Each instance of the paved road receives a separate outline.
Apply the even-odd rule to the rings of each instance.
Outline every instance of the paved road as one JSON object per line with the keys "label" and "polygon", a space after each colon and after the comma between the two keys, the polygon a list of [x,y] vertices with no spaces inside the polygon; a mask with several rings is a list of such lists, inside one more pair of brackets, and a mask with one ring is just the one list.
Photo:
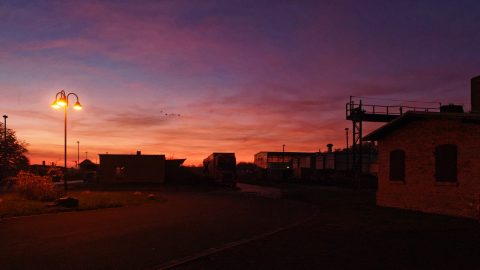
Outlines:
{"label": "paved road", "polygon": [[179,193],[165,194],[168,200],[166,203],[151,203],[146,205],[120,208],[27,217],[0,221],[0,269],[142,269],[155,267],[171,260],[197,253],[209,248],[251,237],[295,222],[311,215],[314,211],[313,206],[277,199],[268,199],[231,193],[225,194],[221,192],[199,193]]}
{"label": "paved road", "polygon": [[480,269],[480,225],[477,221],[415,212],[375,207],[373,193],[354,191],[312,187],[304,190],[287,191],[286,197],[309,202],[318,205],[318,212],[312,220],[266,238],[203,257],[175,268],[175,270],[222,269],[236,270],[253,269],[369,269]]}
{"label": "paved road", "polygon": [[237,183],[237,187],[240,191],[241,192],[253,194],[261,197],[278,199],[282,197],[282,192],[280,188],[268,187],[261,186],[242,183]]}

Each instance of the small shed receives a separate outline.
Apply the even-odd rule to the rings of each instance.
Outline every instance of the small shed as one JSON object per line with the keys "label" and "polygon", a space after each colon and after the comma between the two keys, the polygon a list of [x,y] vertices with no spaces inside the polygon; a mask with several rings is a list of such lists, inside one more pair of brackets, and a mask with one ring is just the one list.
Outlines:
{"label": "small shed", "polygon": [[100,176],[99,182],[114,183],[164,183],[165,179],[165,167],[166,169],[165,155],[142,155],[139,150],[136,155],[120,154],[100,154],[100,166],[99,170]]}

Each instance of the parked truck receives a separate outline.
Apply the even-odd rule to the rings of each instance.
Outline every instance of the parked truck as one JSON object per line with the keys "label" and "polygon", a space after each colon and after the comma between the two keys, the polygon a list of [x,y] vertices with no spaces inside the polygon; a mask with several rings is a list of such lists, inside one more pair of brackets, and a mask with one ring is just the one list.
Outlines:
{"label": "parked truck", "polygon": [[219,184],[234,187],[236,186],[236,158],[234,153],[213,153],[203,160],[204,171],[205,175]]}

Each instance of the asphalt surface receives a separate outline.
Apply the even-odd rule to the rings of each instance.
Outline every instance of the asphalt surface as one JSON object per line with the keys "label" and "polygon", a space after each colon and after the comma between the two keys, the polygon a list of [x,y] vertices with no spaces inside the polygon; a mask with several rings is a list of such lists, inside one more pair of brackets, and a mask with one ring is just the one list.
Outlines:
{"label": "asphalt surface", "polygon": [[[0,221],[0,269],[168,269],[237,269],[480,269],[480,222],[472,220],[376,207],[373,192],[314,187],[291,187],[282,190],[245,185],[239,187],[246,193],[232,191],[196,192],[166,192],[167,203],[155,203],[139,206],[8,219]],[[253,194],[269,197],[263,199]]]}
{"label": "asphalt surface", "polygon": [[180,265],[174,270],[201,269],[317,269],[473,269],[480,269],[480,225],[479,221],[408,211],[376,207],[374,203],[374,192],[315,188],[299,190],[284,194],[291,199],[308,202],[318,206],[316,216],[310,221],[261,239],[254,241]]}
{"label": "asphalt surface", "polygon": [[315,211],[311,205],[278,199],[268,199],[255,196],[237,194],[233,192],[182,193],[182,191],[163,195],[169,200],[165,203],[150,203],[145,205],[90,211],[53,214],[0,220],[0,269],[155,269],[173,260],[190,256],[214,247],[220,247],[226,244],[270,232],[311,216]]}

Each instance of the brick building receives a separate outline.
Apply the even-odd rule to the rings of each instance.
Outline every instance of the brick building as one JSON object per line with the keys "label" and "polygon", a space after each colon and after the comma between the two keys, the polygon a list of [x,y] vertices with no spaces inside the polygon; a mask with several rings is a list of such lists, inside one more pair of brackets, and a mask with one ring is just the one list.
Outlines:
{"label": "brick building", "polygon": [[472,79],[472,113],[458,113],[442,112],[438,113],[416,112],[407,112],[402,116],[367,135],[364,139],[378,142],[378,180],[377,205],[382,206],[409,209],[427,212],[474,218],[480,218],[480,142],[479,138],[480,130],[480,99],[476,99],[476,95],[480,95],[480,77]]}
{"label": "brick building", "polygon": [[112,154],[100,154],[100,166],[99,171],[100,177],[99,182],[115,183],[130,183],[134,182],[141,183],[164,183],[165,181],[166,160],[164,155],[142,155],[139,150],[136,155]]}

